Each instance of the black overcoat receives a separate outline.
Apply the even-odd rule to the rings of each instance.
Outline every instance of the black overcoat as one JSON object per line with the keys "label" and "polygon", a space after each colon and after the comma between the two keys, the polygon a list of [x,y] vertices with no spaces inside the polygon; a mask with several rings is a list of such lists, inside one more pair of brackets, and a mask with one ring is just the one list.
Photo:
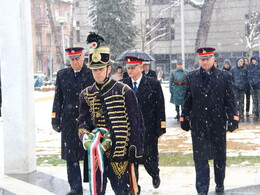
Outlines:
{"label": "black overcoat", "polygon": [[[143,75],[136,93],[136,96],[138,100],[139,105],[140,105],[143,116],[146,129],[145,137],[150,136],[154,137],[158,137],[166,132],[165,125],[165,106],[164,97],[160,83],[158,80],[150,77],[147,77]],[[133,86],[132,81],[130,77],[123,79],[124,84],[125,83],[132,88],[133,88]]]}
{"label": "black overcoat", "polygon": [[[226,129],[228,117],[231,117],[237,113],[234,97],[234,92],[231,75],[218,69],[214,69],[210,80],[207,85],[204,84],[199,70],[190,73],[187,77],[187,86],[182,113],[182,115],[185,119],[189,118],[191,122],[191,131],[193,147],[193,156],[194,160],[226,159]],[[226,107],[230,108],[229,116],[227,116]]]}
{"label": "black overcoat", "polygon": [[155,71],[150,69],[146,75],[144,71],[141,73],[145,76],[150,77],[157,79],[157,76]]}
{"label": "black overcoat", "polygon": [[79,95],[82,90],[94,83],[94,81],[91,70],[90,70],[85,66],[83,66],[80,72],[78,79],[75,76],[74,70],[70,67],[58,71],[56,81],[56,87],[52,113],[52,125],[59,125],[61,132],[61,158],[70,161],[74,161],[83,160],[84,154],[84,150],[81,142],[78,136],[78,131],[76,127],[77,119],[79,115]]}

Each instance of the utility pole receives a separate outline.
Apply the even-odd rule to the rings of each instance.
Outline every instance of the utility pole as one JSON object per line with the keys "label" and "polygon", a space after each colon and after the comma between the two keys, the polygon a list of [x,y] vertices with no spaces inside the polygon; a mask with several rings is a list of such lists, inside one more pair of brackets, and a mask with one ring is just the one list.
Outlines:
{"label": "utility pole", "polygon": [[181,43],[182,57],[183,69],[185,69],[185,39],[184,35],[185,37],[184,32],[184,2],[185,1],[181,0]]}
{"label": "utility pole", "polygon": [[169,20],[168,24],[169,28],[169,65],[170,65],[169,69],[171,73],[172,65],[172,42],[171,38],[172,36],[171,29],[172,23],[171,24],[172,15],[171,17],[172,13],[171,15],[172,12],[170,7],[169,12],[169,17],[168,22]]}

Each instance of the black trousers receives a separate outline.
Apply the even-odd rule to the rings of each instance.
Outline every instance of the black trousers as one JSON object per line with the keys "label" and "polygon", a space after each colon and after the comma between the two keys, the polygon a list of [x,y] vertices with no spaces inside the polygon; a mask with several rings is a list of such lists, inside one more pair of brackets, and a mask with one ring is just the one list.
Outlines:
{"label": "black trousers", "polygon": [[180,105],[175,105],[175,107],[178,117],[180,115],[180,111],[181,107]]}
{"label": "black trousers", "polygon": [[[146,138],[145,142],[144,149],[143,161],[144,167],[149,175],[152,177],[159,175],[160,170],[159,167],[159,162],[158,143],[158,138],[153,136],[149,136],[149,134]],[[137,163],[135,163],[135,172],[137,180],[138,183],[139,175],[139,164]]]}
{"label": "black trousers", "polygon": [[[199,161],[195,161],[196,179],[196,188],[198,193],[205,192],[203,193],[208,193],[210,180],[210,170],[208,162],[208,160],[203,160]],[[226,164],[226,160],[214,160],[214,177],[216,185],[224,185],[225,171]]]}
{"label": "black trousers", "polygon": [[[105,166],[105,168],[103,176],[103,189],[101,192],[100,187],[100,172],[98,168],[96,173],[97,179],[97,194],[100,195],[104,195],[106,190],[107,182],[107,177],[110,181],[110,183],[115,195],[128,195],[129,193],[129,186],[127,185],[129,182],[129,176],[128,172],[129,168],[129,164],[128,162],[127,167],[124,172],[121,172],[120,176],[116,175],[111,163],[111,160],[104,156]],[[121,167],[122,169],[123,163],[119,164],[122,165]]]}
{"label": "black trousers", "polygon": [[246,92],[245,90],[246,98],[246,112],[249,112],[250,108],[250,87],[247,87]]}
{"label": "black trousers", "polygon": [[158,167],[159,166],[159,162],[158,145],[158,138],[150,135],[149,135],[145,137],[144,153],[144,157],[143,155],[144,162],[144,166],[148,174],[153,177],[157,175],[159,175],[159,171],[160,171]]}
{"label": "black trousers", "polygon": [[71,190],[75,190],[76,191],[84,189],[82,187],[82,181],[80,168],[79,161],[67,161],[67,171],[68,181],[71,188]]}

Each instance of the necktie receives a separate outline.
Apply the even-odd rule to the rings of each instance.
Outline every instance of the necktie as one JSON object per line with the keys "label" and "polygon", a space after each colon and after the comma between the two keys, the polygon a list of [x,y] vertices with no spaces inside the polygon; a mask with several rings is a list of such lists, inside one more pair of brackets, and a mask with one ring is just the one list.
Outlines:
{"label": "necktie", "polygon": [[78,77],[80,72],[75,72],[75,77],[77,78]]}
{"label": "necktie", "polygon": [[136,94],[137,88],[137,82],[133,82],[134,84],[133,89]]}

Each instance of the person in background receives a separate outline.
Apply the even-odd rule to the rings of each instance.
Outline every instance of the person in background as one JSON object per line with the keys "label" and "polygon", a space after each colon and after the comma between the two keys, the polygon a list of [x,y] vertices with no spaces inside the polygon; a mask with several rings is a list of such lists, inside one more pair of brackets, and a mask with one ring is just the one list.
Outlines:
{"label": "person in background", "polygon": [[[236,105],[234,99],[235,98],[234,91],[232,84],[232,76],[226,72],[219,70],[213,65],[215,59],[214,54],[215,48],[209,47],[203,47],[196,50],[198,54],[199,62],[201,67],[199,71],[194,71],[187,75],[187,87],[180,121],[182,129],[186,131],[191,130],[193,155],[196,174],[196,188],[199,195],[207,195],[208,193],[210,181],[210,168],[207,160],[213,159],[214,167],[214,177],[216,185],[215,189],[216,193],[224,193],[224,185],[226,161],[226,130],[231,132],[238,128],[238,119]],[[226,107],[229,107],[229,113],[226,112]],[[228,126],[226,126],[228,120]]]}
{"label": "person in background", "polygon": [[183,68],[182,61],[180,60],[177,61],[176,69],[172,70],[170,74],[169,84],[169,88],[171,95],[171,97],[170,102],[174,104],[175,104],[175,106],[177,114],[175,118],[175,119],[179,120],[180,116],[180,110],[183,103],[186,87],[186,83],[187,71],[184,69]]}
{"label": "person in background", "polygon": [[248,83],[248,72],[244,67],[244,61],[243,57],[239,57],[236,62],[236,64],[230,71],[231,75],[232,73],[233,81],[233,85],[235,90],[235,94],[238,111],[240,118],[244,118],[244,99],[245,93]]}
{"label": "person in background", "polygon": [[258,55],[254,55],[251,59],[250,62],[250,66],[248,74],[249,82],[251,88],[251,92],[253,101],[253,108],[252,117],[258,117],[260,113],[260,70],[259,57]]}
{"label": "person in background", "polygon": [[199,63],[195,63],[193,66],[193,70],[195,71],[200,69],[200,67]]}
{"label": "person in background", "polygon": [[[248,117],[251,115],[249,114],[250,108],[250,100],[251,96],[250,87],[249,81],[245,92],[246,96],[246,116]],[[248,72],[249,70],[250,65],[248,59],[249,58],[244,58],[244,67],[245,67]]]}
{"label": "person in background", "polygon": [[226,71],[230,71],[231,69],[231,63],[229,59],[225,59],[224,62],[223,69],[221,70]]}
{"label": "person in background", "polygon": [[150,65],[146,62],[144,62],[143,67],[143,73],[142,71],[143,75],[150,77],[156,78],[157,80],[157,76],[155,71],[150,69]]}
{"label": "person in background", "polygon": [[164,77],[163,73],[164,75],[162,68],[161,67],[157,67],[157,80],[161,81],[159,82],[162,83],[163,79],[163,75]]}
{"label": "person in background", "polygon": [[52,112],[52,126],[54,130],[61,133],[61,158],[67,161],[67,175],[71,190],[67,195],[79,195],[83,194],[82,180],[79,161],[84,159],[84,150],[81,142],[78,136],[76,125],[76,119],[78,118],[79,110],[79,95],[82,90],[88,86],[92,85],[94,81],[91,71],[84,65],[84,56],[82,47],[74,47],[70,48],[67,48],[66,51],[69,57],[71,66],[70,67],[59,70],[57,74],[56,83],[55,93]]}
{"label": "person in background", "polygon": [[116,69],[116,72],[110,77],[113,79],[117,81],[121,81],[123,78],[123,68],[120,66],[119,65]]}
{"label": "person in background", "polygon": [[[126,59],[126,65],[129,76],[129,78],[124,79],[124,83],[131,87],[135,92],[139,104],[142,112],[145,124],[145,139],[144,150],[143,163],[146,170],[151,177],[154,188],[158,188],[160,184],[160,180],[159,173],[160,172],[159,165],[158,140],[160,136],[166,132],[165,109],[165,105],[163,92],[159,81],[156,79],[142,75],[143,67],[143,61],[136,57],[130,57]],[[136,165],[136,169],[138,173],[138,165]]]}
{"label": "person in background", "polygon": [[214,64],[215,68],[219,68],[219,65],[217,59],[215,59]]}

